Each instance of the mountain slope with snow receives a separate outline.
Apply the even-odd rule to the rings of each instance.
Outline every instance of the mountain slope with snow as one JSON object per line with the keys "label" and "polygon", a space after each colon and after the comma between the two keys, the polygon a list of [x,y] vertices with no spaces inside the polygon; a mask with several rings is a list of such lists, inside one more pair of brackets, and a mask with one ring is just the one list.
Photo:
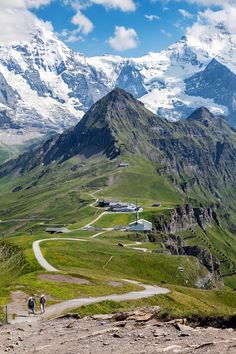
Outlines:
{"label": "mountain slope with snow", "polygon": [[[151,111],[171,120],[185,119],[196,107],[204,106],[217,114],[224,114],[229,117],[232,125],[236,125],[235,104],[236,44],[236,36],[227,32],[223,25],[219,24],[212,30],[198,35],[190,32],[179,41],[160,53],[151,53],[139,58],[123,58],[119,56],[106,55],[97,57],[87,58],[83,55],[72,51],[51,32],[41,28],[35,33],[30,42],[16,43],[9,45],[0,45],[0,140],[7,134],[18,136],[22,142],[30,138],[54,131],[58,132],[77,123],[88,109],[99,99],[117,86],[129,92],[136,98],[140,99]],[[218,83],[214,88],[214,79],[210,79],[206,72],[213,59],[219,64],[210,66],[210,74]],[[225,95],[231,99],[220,99],[223,87]],[[209,93],[209,84],[212,88]],[[229,79],[230,85],[226,85]]]}

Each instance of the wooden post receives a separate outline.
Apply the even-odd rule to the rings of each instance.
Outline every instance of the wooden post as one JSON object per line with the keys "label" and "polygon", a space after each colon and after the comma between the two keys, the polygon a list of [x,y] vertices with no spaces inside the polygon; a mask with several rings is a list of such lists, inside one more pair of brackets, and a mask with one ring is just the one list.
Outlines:
{"label": "wooden post", "polygon": [[6,324],[8,324],[8,307],[6,304],[5,308],[6,312]]}

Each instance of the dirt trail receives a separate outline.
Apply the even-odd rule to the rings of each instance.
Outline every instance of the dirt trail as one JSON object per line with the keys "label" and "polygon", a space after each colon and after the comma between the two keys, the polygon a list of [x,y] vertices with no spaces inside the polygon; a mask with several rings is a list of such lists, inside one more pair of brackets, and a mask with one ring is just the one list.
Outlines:
{"label": "dirt trail", "polygon": [[118,295],[117,294],[97,297],[91,297],[75,299],[70,300],[57,304],[50,306],[47,310],[47,312],[44,318],[50,318],[55,316],[59,314],[82,306],[100,302],[108,300],[119,302],[138,299],[147,298],[157,295],[165,294],[170,293],[168,289],[158,287],[158,286],[147,285],[132,281],[128,280],[124,280],[127,282],[138,285],[144,288],[144,290],[138,291],[129,292],[124,294]]}
{"label": "dirt trail", "polygon": [[[140,291],[134,291],[119,295],[115,294],[111,295],[96,297],[89,297],[83,298],[73,299],[66,301],[50,306],[47,310],[46,315],[42,316],[28,316],[27,318],[20,316],[16,316],[12,322],[14,323],[23,322],[34,322],[40,319],[49,318],[53,317],[59,314],[82,306],[107,300],[110,300],[118,302],[132,300],[147,298],[157,295],[166,294],[170,292],[169,289],[163,288],[157,286],[142,284],[135,281],[129,280],[121,280],[133,284],[135,284],[140,286],[144,289]],[[83,239],[63,238],[52,238],[50,239],[46,239],[35,241],[33,244],[33,250],[36,258],[39,263],[46,271],[53,272],[58,272],[60,271],[47,262],[42,253],[40,247],[40,243],[48,241],[58,241],[63,240],[77,242],[89,242]],[[18,309],[13,313],[19,314]]]}
{"label": "dirt trail", "polygon": [[[157,286],[148,285],[139,283],[131,280],[124,280],[130,283],[139,285],[145,289],[139,291],[135,291],[119,295],[117,294],[91,298],[91,297],[82,298],[74,299],[62,302],[58,304],[53,305],[48,308],[45,317],[52,317],[64,312],[81,306],[99,302],[107,300],[111,300],[119,302],[123,301],[140,299],[145,298],[151,297],[156,295],[165,294],[169,293],[169,290],[165,288],[161,288]],[[53,238],[49,239],[45,239],[36,241],[33,244],[33,250],[36,258],[39,263],[46,271],[53,272],[58,272],[60,271],[47,262],[42,253],[40,247],[40,243],[48,241],[58,241],[63,240],[77,242],[79,241],[84,242],[89,242],[83,239],[63,238]],[[36,316],[34,317],[29,317],[27,321],[36,321],[40,318]],[[17,316],[14,321],[15,323],[19,321]],[[22,318],[20,318],[20,322],[22,322]]]}

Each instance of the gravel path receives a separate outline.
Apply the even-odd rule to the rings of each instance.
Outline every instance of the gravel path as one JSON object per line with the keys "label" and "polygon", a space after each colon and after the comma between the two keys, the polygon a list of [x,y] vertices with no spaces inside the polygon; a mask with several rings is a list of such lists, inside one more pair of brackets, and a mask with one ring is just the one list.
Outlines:
{"label": "gravel path", "polygon": [[[107,300],[111,300],[119,302],[123,301],[140,299],[145,298],[151,297],[157,295],[165,294],[170,293],[168,289],[156,286],[143,284],[130,280],[122,280],[130,283],[138,285],[144,288],[143,290],[139,291],[135,291],[119,295],[115,294],[111,295],[96,297],[92,297],[73,299],[66,301],[50,306],[47,310],[46,317],[52,317],[59,314],[72,309],[77,308],[81,306],[99,302]],[[40,246],[41,242],[52,241],[57,241],[64,240],[62,241],[84,242],[88,242],[88,240],[71,238],[52,238],[48,239],[44,239],[33,242],[33,250],[36,258],[39,263],[46,271],[51,272],[59,272],[59,270],[52,266],[44,257],[41,251]],[[37,321],[40,317],[30,317],[31,321]],[[17,318],[16,316],[15,322],[17,322]],[[22,319],[19,321],[22,322]]]}
{"label": "gravel path", "polygon": [[170,292],[168,289],[150,285],[142,284],[134,281],[124,280],[127,282],[138,285],[144,288],[143,290],[130,292],[123,294],[119,295],[115,294],[111,295],[96,297],[91,297],[75,299],[70,300],[66,301],[50,306],[47,310],[46,317],[50,318],[55,316],[59,314],[82,306],[100,302],[108,300],[119,302],[147,298],[157,295],[166,294]]}
{"label": "gravel path", "polygon": [[67,238],[51,238],[49,239],[44,239],[38,240],[33,243],[33,251],[36,258],[38,262],[41,266],[43,268],[47,271],[50,272],[58,272],[60,271],[47,262],[42,253],[40,247],[40,243],[48,241],[61,241],[59,240],[66,241],[75,241],[86,242],[88,241],[83,239]]}

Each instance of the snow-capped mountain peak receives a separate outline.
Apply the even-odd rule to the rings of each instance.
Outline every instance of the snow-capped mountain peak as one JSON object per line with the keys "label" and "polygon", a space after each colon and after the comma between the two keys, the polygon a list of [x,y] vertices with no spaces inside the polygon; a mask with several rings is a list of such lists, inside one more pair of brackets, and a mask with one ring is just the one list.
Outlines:
{"label": "snow-capped mountain peak", "polygon": [[[96,101],[115,87],[119,86],[141,100],[152,111],[172,120],[186,118],[196,107],[205,106],[215,113],[230,115],[230,120],[234,120],[236,91],[232,88],[228,94],[231,99],[229,107],[219,93],[213,90],[214,83],[208,76],[209,70],[208,66],[214,57],[219,65],[211,66],[211,78],[214,70],[222,72],[234,83],[234,76],[236,72],[236,36],[230,33],[220,22],[211,31],[203,32],[201,27],[187,31],[186,35],[165,50],[158,53],[149,53],[139,58],[125,58],[118,56],[108,55],[86,58],[82,53],[76,53],[70,49],[52,32],[40,27],[34,32],[28,42],[14,43],[10,45],[0,45],[0,129],[11,129],[21,133],[29,132],[44,133],[54,130],[59,131],[76,123],[91,106]],[[224,82],[217,81],[217,87],[226,89]],[[190,82],[194,82],[195,91],[189,89]],[[211,92],[209,90],[204,91],[204,85],[212,88]],[[201,91],[197,90],[198,85],[201,85]]]}

